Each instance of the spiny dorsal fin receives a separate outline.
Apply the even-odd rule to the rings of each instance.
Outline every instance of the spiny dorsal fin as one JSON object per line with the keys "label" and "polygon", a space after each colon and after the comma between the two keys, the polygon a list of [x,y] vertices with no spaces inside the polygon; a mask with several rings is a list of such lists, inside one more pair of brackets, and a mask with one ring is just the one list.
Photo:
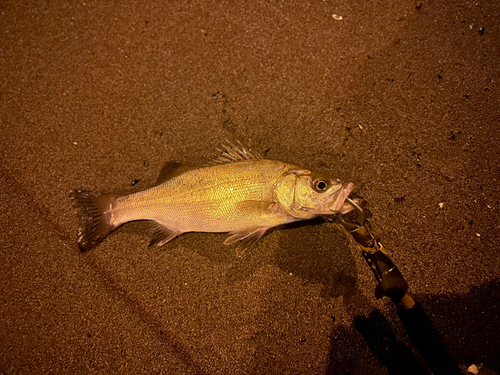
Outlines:
{"label": "spiny dorsal fin", "polygon": [[160,172],[157,181],[157,185],[164,183],[168,180],[181,175],[191,170],[196,169],[196,167],[190,166],[186,166],[176,162],[166,162]]}
{"label": "spiny dorsal fin", "polygon": [[248,160],[257,159],[261,159],[262,157],[261,155],[249,149],[244,146],[238,141],[236,146],[227,140],[227,144],[223,144],[221,149],[216,149],[220,152],[219,156],[212,162],[218,164],[229,163]]}

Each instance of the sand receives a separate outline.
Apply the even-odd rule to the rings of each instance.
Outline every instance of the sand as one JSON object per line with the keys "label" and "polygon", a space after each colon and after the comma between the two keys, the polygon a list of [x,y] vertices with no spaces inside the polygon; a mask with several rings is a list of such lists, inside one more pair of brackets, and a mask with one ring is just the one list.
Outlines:
{"label": "sand", "polygon": [[111,235],[97,248],[82,255],[76,244],[77,219],[68,195],[75,188],[125,194],[151,187],[166,160],[199,166],[217,156],[216,148],[226,140],[237,140],[269,157],[299,164],[357,184],[357,193],[369,201],[374,233],[378,234],[461,369],[482,364],[479,374],[500,373],[500,188],[499,14],[500,3],[492,1],[341,1],[272,1],[76,2],[3,2],[0,6],[0,171],[0,373],[336,374],[426,374],[429,370],[404,331],[391,300],[373,297],[376,283],[355,242],[339,223],[320,222],[274,230],[263,238],[245,259],[238,258],[234,247],[222,245],[226,234],[189,233],[162,247],[150,247],[145,223],[128,224]]}

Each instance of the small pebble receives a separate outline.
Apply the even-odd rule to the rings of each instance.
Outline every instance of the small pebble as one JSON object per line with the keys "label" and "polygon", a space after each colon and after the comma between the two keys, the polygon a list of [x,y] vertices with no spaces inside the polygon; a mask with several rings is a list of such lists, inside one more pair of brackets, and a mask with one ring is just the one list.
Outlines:
{"label": "small pebble", "polygon": [[477,375],[478,373],[478,369],[476,365],[474,364],[470,365],[467,371],[470,373]]}
{"label": "small pebble", "polygon": [[339,15],[335,14],[332,15],[332,16],[334,19],[339,21],[343,19],[343,17]]}
{"label": "small pebble", "polygon": [[442,210],[444,207],[444,203],[439,203],[439,206]]}

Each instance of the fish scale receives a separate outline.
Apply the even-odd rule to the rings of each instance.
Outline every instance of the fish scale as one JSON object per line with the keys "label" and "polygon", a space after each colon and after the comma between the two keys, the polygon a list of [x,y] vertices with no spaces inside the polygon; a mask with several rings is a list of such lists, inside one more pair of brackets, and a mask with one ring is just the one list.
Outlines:
{"label": "fish scale", "polygon": [[[112,224],[117,226],[130,221],[139,220],[154,220],[161,221],[166,226],[184,231],[217,232],[226,232],[254,226],[256,222],[262,225],[276,226],[276,218],[265,211],[254,209],[263,205],[257,202],[266,202],[271,203],[274,183],[286,169],[293,169],[295,166],[263,159],[252,161],[244,161],[230,165],[224,164],[189,171],[154,188],[117,199],[116,203],[112,209],[115,213],[115,220]],[[173,220],[182,223],[178,225],[170,224]]]}

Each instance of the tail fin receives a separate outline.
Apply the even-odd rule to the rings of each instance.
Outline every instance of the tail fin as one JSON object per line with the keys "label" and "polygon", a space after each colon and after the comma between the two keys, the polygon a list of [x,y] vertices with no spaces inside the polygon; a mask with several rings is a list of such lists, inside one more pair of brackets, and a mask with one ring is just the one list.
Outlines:
{"label": "tail fin", "polygon": [[77,242],[80,249],[83,252],[90,250],[102,242],[107,235],[117,227],[110,222],[112,205],[118,196],[111,194],[105,194],[97,196],[93,195],[90,191],[80,190],[75,190],[69,195],[73,201],[73,206],[76,210],[80,221],[79,225]]}

